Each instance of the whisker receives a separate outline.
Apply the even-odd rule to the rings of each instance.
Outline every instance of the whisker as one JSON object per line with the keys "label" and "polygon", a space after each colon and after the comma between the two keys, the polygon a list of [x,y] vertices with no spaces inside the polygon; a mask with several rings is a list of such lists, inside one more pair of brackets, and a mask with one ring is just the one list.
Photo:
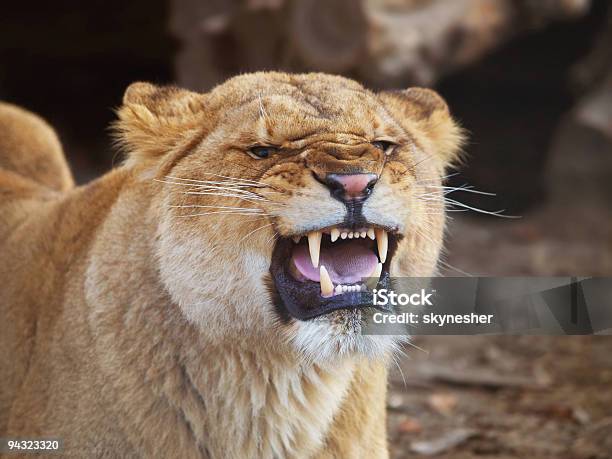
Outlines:
{"label": "whisker", "polygon": [[426,354],[427,355],[431,354],[429,353],[431,352],[427,350],[418,346],[410,341],[407,341],[406,344],[413,348]]}
{"label": "whisker", "polygon": [[272,237],[269,238],[267,242],[267,245],[269,245],[273,242],[275,241],[278,236],[278,232],[275,231],[272,236]]}
{"label": "whisker", "polygon": [[438,263],[443,265],[444,267],[448,269],[453,270],[465,276],[470,277],[474,277],[474,275],[465,271],[462,270],[439,258]]}
{"label": "whisker", "polygon": [[269,227],[273,225],[273,223],[269,223],[265,225],[263,225],[250,232],[241,238],[238,242],[241,242],[249,236],[258,231],[264,228]]}
{"label": "whisker", "polygon": [[268,117],[264,107],[263,104],[261,93],[260,91],[258,95],[259,111],[260,115],[263,120],[267,123]]}
{"label": "whisker", "polygon": [[495,216],[502,218],[506,218],[513,219],[521,218],[521,216],[505,215],[500,214],[506,210],[504,209],[496,211],[488,211],[467,205],[467,204],[449,198],[445,198],[446,202],[452,205],[457,206],[463,207],[470,210],[480,213]]}
{"label": "whisker", "polygon": [[[448,194],[454,192],[465,192],[483,195],[492,196],[496,196],[496,193],[487,192],[483,191],[475,190],[473,187],[466,184],[458,187],[440,186],[430,185],[426,187],[430,188],[434,188],[439,189],[444,191],[444,194]],[[436,192],[434,192],[427,194],[432,194]]]}
{"label": "whisker", "polygon": [[234,194],[238,194],[245,197],[258,198],[262,200],[271,200],[266,196],[264,196],[260,193],[272,193],[272,191],[265,190],[261,190],[258,192],[254,192],[249,190],[245,190],[241,188],[237,188],[226,186],[208,186],[200,185],[194,189],[199,191],[212,192],[220,191],[221,192],[226,192]]}
{"label": "whisker", "polygon": [[[522,218],[521,216],[509,215],[504,215],[505,209],[494,211],[489,211],[468,205],[459,201],[447,197],[439,196],[425,196],[417,196],[417,199],[427,202],[436,202],[440,203],[444,202],[447,206],[455,206],[460,207],[479,213],[498,217],[503,218],[515,219]],[[445,209],[449,212],[454,211],[460,211],[455,209]]]}
{"label": "whisker", "polygon": [[180,183],[157,180],[157,181],[168,184],[188,187],[188,193],[196,193],[195,189],[200,192],[205,191],[209,192],[216,191],[223,191],[231,193],[230,197],[236,197],[242,199],[250,198],[260,200],[269,200],[268,198],[252,191],[243,189],[240,187],[233,186],[231,187],[227,186],[209,185],[204,185],[189,183]]}
{"label": "whisker", "polygon": [[240,178],[236,178],[212,173],[204,172],[204,174],[226,179],[226,181],[212,181],[193,179],[183,178],[171,176],[166,176],[167,179],[203,184],[218,183],[239,184],[245,186],[249,186],[258,187],[256,186],[266,187],[270,186],[270,185],[248,179]]}
{"label": "whisker", "polygon": [[223,214],[244,215],[254,215],[252,216],[260,215],[264,215],[268,216],[269,215],[262,212],[243,212],[245,211],[240,212],[236,211],[225,210],[223,211],[217,211],[200,213],[187,215],[177,215],[176,218],[183,218],[203,216],[211,215],[216,214]]}
{"label": "whisker", "polygon": [[256,192],[246,189],[242,186],[226,185],[214,185],[194,185],[193,188],[200,190],[225,190],[252,196],[261,196]]}
{"label": "whisker", "polygon": [[435,241],[428,235],[419,229],[420,228],[414,227],[416,234],[427,240],[433,244],[436,245],[438,245],[439,244]]}
{"label": "whisker", "polygon": [[397,356],[392,354],[392,358],[394,363],[398,370],[402,379],[404,387],[404,389],[407,389],[407,384],[405,376],[401,367],[399,363],[399,358],[398,360]]}
{"label": "whisker", "polygon": [[426,155],[426,157],[420,161],[412,165],[413,168],[415,168],[426,161],[432,160],[434,157],[431,155]]}
{"label": "whisker", "polygon": [[167,207],[174,208],[207,208],[228,209],[244,211],[253,211],[262,212],[262,210],[258,208],[252,208],[238,207],[226,206],[204,205],[170,205]]}
{"label": "whisker", "polygon": [[444,181],[445,180],[454,176],[460,175],[459,174],[459,172],[455,172],[455,173],[448,174],[444,176],[443,175],[440,179],[436,178],[423,180],[417,180],[416,183],[419,184],[424,184],[427,182],[437,182],[440,180]]}
{"label": "whisker", "polygon": [[251,188],[255,188],[254,186],[243,184],[235,184],[228,181],[222,182],[209,181],[204,183],[182,183],[164,182],[169,184],[185,186],[192,187],[196,189],[229,189],[239,191],[245,193],[256,193],[248,189]]}
{"label": "whisker", "polygon": [[188,192],[184,192],[183,194],[190,195],[203,195],[210,196],[227,197],[236,198],[248,201],[269,201],[264,198],[258,197],[254,197],[237,194],[225,192],[221,193],[206,192],[198,191],[192,191]]}

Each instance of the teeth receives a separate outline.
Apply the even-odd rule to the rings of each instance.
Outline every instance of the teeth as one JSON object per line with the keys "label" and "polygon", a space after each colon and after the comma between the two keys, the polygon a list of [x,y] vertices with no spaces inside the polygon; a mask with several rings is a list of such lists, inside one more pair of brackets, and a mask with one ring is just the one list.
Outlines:
{"label": "teeth", "polygon": [[298,244],[300,242],[301,238],[301,236],[295,236],[292,238],[295,244]]}
{"label": "teeth", "polygon": [[331,242],[335,242],[340,236],[340,232],[337,228],[333,228],[331,231]]}
{"label": "teeth", "polygon": [[333,291],[334,291],[335,296],[336,295],[349,292],[363,292],[367,291],[367,287],[365,284],[351,285],[346,285],[338,284]]}
{"label": "teeth", "polygon": [[370,228],[366,230],[358,231],[342,231],[336,228],[333,228],[330,230],[331,242],[335,242],[339,239],[351,239],[364,238],[364,239],[368,237],[373,240],[376,239],[376,234],[374,229]]}
{"label": "teeth", "polygon": [[334,293],[334,287],[330,277],[325,267],[322,264],[320,267],[320,281],[321,295],[325,297],[330,296]]}
{"label": "teeth", "polygon": [[322,237],[322,233],[319,231],[309,232],[308,234],[309,254],[310,252],[311,261],[314,267],[318,267],[320,254],[320,246]]}
{"label": "teeth", "polygon": [[[337,228],[332,228],[330,231],[331,242],[336,242],[339,238],[344,239],[364,238],[368,237],[373,240],[377,239],[378,253],[381,264],[386,261],[388,249],[388,236],[387,232],[381,229],[377,229],[369,228],[363,231],[341,231]],[[322,231],[314,231],[307,234],[310,255],[312,264],[315,268],[319,266],[320,254],[320,250],[322,235]],[[297,244],[301,241],[301,236],[293,236],[292,239]]]}
{"label": "teeth", "polygon": [[376,229],[375,231],[378,248],[379,257],[382,264],[386,261],[388,248],[388,236],[386,231],[381,229]]}

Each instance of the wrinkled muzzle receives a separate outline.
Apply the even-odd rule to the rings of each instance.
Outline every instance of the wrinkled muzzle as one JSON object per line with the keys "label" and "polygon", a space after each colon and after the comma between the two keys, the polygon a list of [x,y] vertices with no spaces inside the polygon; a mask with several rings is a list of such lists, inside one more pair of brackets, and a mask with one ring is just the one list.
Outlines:
{"label": "wrinkled muzzle", "polygon": [[295,318],[305,320],[340,309],[353,309],[371,307],[371,294],[367,291],[389,281],[388,268],[399,237],[395,228],[385,227],[367,220],[363,213],[363,205],[375,189],[384,165],[385,153],[369,144],[343,145],[327,142],[315,146],[305,153],[306,163],[314,178],[327,189],[331,198],[340,202],[344,210],[342,219],[336,223],[288,238],[280,238],[276,243],[271,266],[271,273],[284,308]]}

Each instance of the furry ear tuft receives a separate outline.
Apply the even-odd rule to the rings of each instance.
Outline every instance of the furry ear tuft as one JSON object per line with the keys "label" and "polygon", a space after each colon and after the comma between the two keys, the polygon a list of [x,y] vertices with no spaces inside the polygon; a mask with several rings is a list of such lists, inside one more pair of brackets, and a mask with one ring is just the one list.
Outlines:
{"label": "furry ear tuft", "polygon": [[384,91],[379,95],[385,105],[397,119],[413,133],[415,126],[421,135],[418,137],[424,137],[432,150],[442,161],[444,166],[453,165],[460,161],[460,153],[466,139],[465,131],[454,121],[444,100],[439,94],[432,90],[424,88],[410,88],[405,90],[395,91]]}
{"label": "furry ear tuft", "polygon": [[116,140],[128,152],[127,165],[155,162],[180,145],[196,131],[204,128],[206,96],[171,86],[160,87],[147,83],[137,82],[130,85],[125,92],[122,105],[117,112],[119,120],[114,125]]}

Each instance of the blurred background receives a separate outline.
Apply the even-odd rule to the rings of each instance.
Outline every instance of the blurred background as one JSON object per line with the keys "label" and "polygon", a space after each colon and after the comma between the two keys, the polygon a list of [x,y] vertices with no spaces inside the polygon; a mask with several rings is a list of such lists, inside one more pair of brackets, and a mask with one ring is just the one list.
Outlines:
{"label": "blurred background", "polygon": [[[111,144],[108,129],[126,86],[138,79],[205,91],[234,74],[256,70],[323,71],[352,77],[375,89],[424,86],[436,88],[448,102],[455,117],[470,132],[466,164],[449,178],[450,185],[467,185],[493,195],[457,192],[449,196],[471,208],[521,217],[509,219],[471,211],[460,205],[451,210],[447,248],[442,264],[443,275],[612,276],[612,2],[603,0],[228,0],[95,0],[44,2],[8,2],[0,15],[0,99],[22,105],[46,117],[58,130],[78,182],[85,183],[121,161]],[[417,337],[393,370],[389,403],[389,432],[393,457],[514,458],[612,458],[612,346],[609,337]]]}

